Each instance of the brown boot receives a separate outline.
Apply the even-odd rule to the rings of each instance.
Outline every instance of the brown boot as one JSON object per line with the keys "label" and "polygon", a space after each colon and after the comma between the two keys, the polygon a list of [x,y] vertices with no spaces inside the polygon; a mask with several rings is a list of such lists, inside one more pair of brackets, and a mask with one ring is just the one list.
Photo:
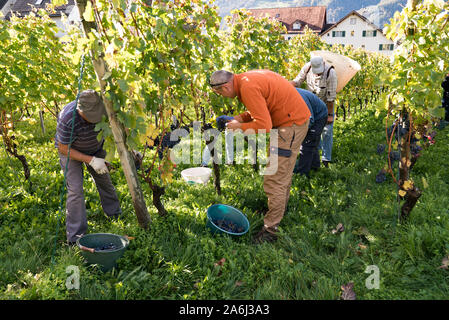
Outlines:
{"label": "brown boot", "polygon": [[276,234],[272,232],[268,231],[268,229],[264,227],[262,227],[261,231],[258,232],[253,238],[253,242],[256,244],[261,244],[264,242],[275,242],[277,239],[278,238]]}

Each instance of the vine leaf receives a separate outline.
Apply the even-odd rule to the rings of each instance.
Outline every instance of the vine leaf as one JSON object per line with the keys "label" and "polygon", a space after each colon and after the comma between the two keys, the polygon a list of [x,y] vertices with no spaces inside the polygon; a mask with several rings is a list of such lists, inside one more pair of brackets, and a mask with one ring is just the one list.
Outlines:
{"label": "vine leaf", "polygon": [[404,182],[402,187],[403,187],[404,190],[409,190],[413,189],[413,182],[410,180],[408,180]]}
{"label": "vine leaf", "polygon": [[83,14],[83,18],[88,22],[93,22],[94,20],[94,14],[92,6],[92,3],[89,1],[87,1],[85,9],[85,12]]}
{"label": "vine leaf", "polygon": [[422,178],[423,188],[425,189],[429,187],[429,185],[427,181],[423,176]]}

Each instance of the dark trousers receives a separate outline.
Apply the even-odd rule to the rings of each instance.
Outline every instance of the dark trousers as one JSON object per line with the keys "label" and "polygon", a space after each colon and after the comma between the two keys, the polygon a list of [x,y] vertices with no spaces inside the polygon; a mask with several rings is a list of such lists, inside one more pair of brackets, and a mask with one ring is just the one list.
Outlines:
{"label": "dark trousers", "polygon": [[327,122],[327,116],[317,120],[316,119],[313,125],[309,128],[306,136],[302,143],[300,150],[299,157],[297,161],[294,169],[294,173],[298,173],[303,174],[307,176],[312,168],[316,169],[320,167],[319,143],[320,143],[321,134]]}
{"label": "dark trousers", "polygon": [[[74,242],[82,235],[86,233],[87,229],[87,219],[86,210],[83,187],[83,163],[75,160],[71,159],[68,164],[66,177],[67,187],[66,214],[66,233],[68,242]],[[100,196],[100,201],[105,214],[110,217],[121,214],[121,210],[118,198],[109,173],[98,175],[90,165],[85,165],[94,180]],[[59,153],[61,169],[65,172],[67,157]]]}

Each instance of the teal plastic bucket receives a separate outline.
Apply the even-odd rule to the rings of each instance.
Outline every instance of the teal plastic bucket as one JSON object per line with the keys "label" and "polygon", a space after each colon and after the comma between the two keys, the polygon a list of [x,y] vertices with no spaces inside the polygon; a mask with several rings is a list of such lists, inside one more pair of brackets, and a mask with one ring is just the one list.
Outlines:
{"label": "teal plastic bucket", "polygon": [[[231,206],[222,204],[217,204],[210,206],[207,210],[207,221],[206,225],[213,234],[219,233],[223,233],[228,234],[235,236],[240,236],[248,232],[250,226],[249,222],[247,218],[242,212],[235,208]],[[222,224],[216,222],[219,221],[225,221],[227,225],[231,224],[234,228],[234,232],[229,230],[229,228],[224,228]]]}
{"label": "teal plastic bucket", "polygon": [[83,256],[88,264],[95,264],[99,265],[102,271],[106,272],[117,266],[116,262],[123,254],[129,244],[128,238],[123,236],[107,233],[96,233],[94,234],[86,234],[79,238],[76,242],[81,251],[82,256]]}

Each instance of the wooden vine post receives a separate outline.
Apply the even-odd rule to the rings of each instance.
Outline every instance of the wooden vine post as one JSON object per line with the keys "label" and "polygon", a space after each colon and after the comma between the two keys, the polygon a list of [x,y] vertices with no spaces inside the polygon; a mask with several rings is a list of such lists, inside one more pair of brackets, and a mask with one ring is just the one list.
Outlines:
{"label": "wooden vine post", "polygon": [[[107,72],[107,66],[103,58],[105,52],[95,52],[91,49],[90,53],[93,65],[98,81],[100,85],[101,93],[106,110],[118,153],[132,199],[138,222],[140,227],[147,229],[151,223],[151,219],[147,209],[144,197],[142,192],[133,158],[125,143],[126,139],[126,133],[123,125],[118,121],[116,113],[113,109],[112,102],[104,96],[106,85],[106,81],[102,80]],[[96,31],[96,22],[86,21],[83,17],[88,0],[75,0],[80,16],[84,33],[87,38],[91,31]]]}

